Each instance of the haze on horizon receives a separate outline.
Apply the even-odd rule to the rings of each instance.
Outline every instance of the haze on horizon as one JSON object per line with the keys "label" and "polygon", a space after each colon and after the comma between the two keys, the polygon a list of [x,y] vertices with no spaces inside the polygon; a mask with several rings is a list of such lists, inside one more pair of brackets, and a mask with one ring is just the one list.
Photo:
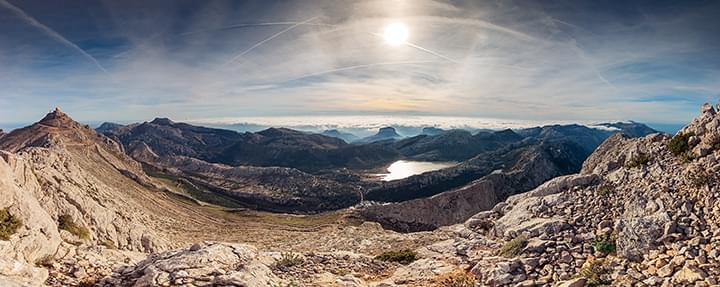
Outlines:
{"label": "haze on horizon", "polygon": [[[629,1],[623,6],[595,1],[286,1],[76,1],[0,0],[0,123],[32,122],[57,105],[80,121],[138,121],[160,116],[183,120],[244,117],[303,116],[386,116],[471,117],[542,121],[596,121],[628,119],[652,123],[683,123],[692,118],[701,102],[717,102],[720,91],[720,1]],[[390,26],[393,37],[386,37]]]}

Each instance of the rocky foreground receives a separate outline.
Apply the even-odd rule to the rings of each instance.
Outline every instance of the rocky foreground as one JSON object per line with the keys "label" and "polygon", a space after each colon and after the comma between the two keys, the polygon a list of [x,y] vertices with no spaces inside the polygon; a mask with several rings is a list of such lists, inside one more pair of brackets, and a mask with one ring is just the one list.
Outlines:
{"label": "rocky foreground", "polygon": [[[616,135],[608,139],[586,160],[580,173],[553,179],[528,192],[510,197],[490,210],[476,214],[463,224],[444,227],[424,235],[437,235],[433,241],[404,250],[388,244],[418,235],[383,231],[377,224],[367,223],[341,230],[364,230],[343,247],[325,237],[295,239],[309,242],[316,247],[303,250],[267,250],[232,240],[230,234],[218,241],[195,240],[164,228],[162,222],[170,220],[160,212],[152,212],[152,208],[128,199],[129,211],[117,200],[104,203],[123,194],[122,188],[93,180],[104,177],[82,169],[101,166],[86,166],[74,162],[82,157],[72,149],[66,160],[55,159],[69,144],[55,145],[46,140],[14,140],[23,146],[0,156],[0,225],[0,286],[419,286],[715,286],[720,284],[720,196],[717,171],[720,167],[720,117],[712,106],[704,105],[700,116],[674,136],[655,134],[636,139]],[[135,177],[135,186],[145,179],[129,160],[116,152],[100,137],[93,149]],[[70,223],[91,227],[85,239]],[[83,181],[64,176],[59,171],[85,176]],[[20,139],[19,133],[0,137],[0,144],[9,138]],[[108,220],[119,219],[119,225],[96,220]],[[101,190],[90,193],[94,186],[102,186]],[[87,204],[105,206],[88,209]],[[40,147],[28,143],[42,141]],[[83,131],[79,136],[94,136]],[[103,226],[117,226],[109,231]]]}

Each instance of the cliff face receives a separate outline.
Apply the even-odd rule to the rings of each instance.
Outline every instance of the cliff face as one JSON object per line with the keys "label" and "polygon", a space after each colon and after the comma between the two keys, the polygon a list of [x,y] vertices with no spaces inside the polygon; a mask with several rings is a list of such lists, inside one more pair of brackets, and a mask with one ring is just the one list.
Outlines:
{"label": "cliff face", "polygon": [[[484,154],[458,167],[435,172],[438,176],[410,178],[404,181],[403,192],[415,195],[422,194],[423,190],[430,190],[435,185],[451,182],[453,178],[460,178],[464,174],[468,174],[467,170],[480,168],[486,170],[468,183],[461,183],[460,187],[449,189],[442,187],[437,190],[447,190],[431,196],[395,203],[371,205],[360,209],[361,216],[370,220],[379,222],[386,228],[404,232],[432,230],[441,226],[450,225],[462,222],[478,212],[490,209],[496,204],[509,196],[529,190],[552,178],[578,171],[585,156],[580,147],[570,142],[538,142],[511,148],[501,153]],[[380,187],[366,197],[370,199],[377,198]],[[387,189],[387,193],[394,196],[398,195],[397,189]],[[436,182],[424,180],[427,178],[441,178]],[[448,179],[441,180],[444,176]]]}
{"label": "cliff face", "polygon": [[[0,264],[20,264],[31,270],[34,263],[53,256],[68,242],[76,242],[80,244],[105,244],[124,249],[149,252],[167,248],[166,243],[152,230],[150,218],[135,201],[139,193],[144,192],[150,183],[140,169],[140,165],[123,154],[116,143],[75,122],[57,109],[35,125],[11,132],[0,139],[0,192],[0,208],[7,208],[8,213],[20,221],[21,226],[10,240],[0,242]],[[31,280],[42,278],[42,273]]]}
{"label": "cliff face", "polygon": [[512,196],[489,211],[479,213],[466,222],[465,226],[486,239],[493,238],[501,242],[508,242],[512,239],[520,247],[507,257],[481,261],[473,270],[487,284],[504,286],[527,280],[538,282],[556,282],[570,279],[576,274],[585,275],[566,283],[575,286],[601,283],[622,286],[648,285],[653,286],[711,286],[717,284],[720,277],[720,254],[716,251],[720,245],[720,184],[717,172],[720,167],[720,145],[720,118],[710,105],[704,105],[700,115],[674,137],[656,133],[636,140],[618,134],[607,140],[585,161],[581,173],[554,179],[527,193]]}

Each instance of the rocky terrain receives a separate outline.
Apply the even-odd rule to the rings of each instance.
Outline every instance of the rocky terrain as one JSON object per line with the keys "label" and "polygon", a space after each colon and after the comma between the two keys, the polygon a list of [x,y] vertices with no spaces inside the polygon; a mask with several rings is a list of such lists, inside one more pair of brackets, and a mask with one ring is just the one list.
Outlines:
{"label": "rocky terrain", "polygon": [[[717,286],[720,273],[720,210],[717,171],[720,166],[720,117],[712,106],[704,105],[700,116],[674,136],[654,134],[634,139],[618,133],[605,141],[585,160],[579,173],[556,177],[524,193],[512,195],[487,210],[476,213],[465,222],[425,232],[403,234],[382,229],[378,224],[357,222],[353,211],[310,217],[253,214],[201,204],[178,195],[187,190],[182,185],[145,174],[147,169],[122,151],[138,156],[153,156],[152,150],[130,149],[79,124],[58,110],[34,125],[0,136],[0,252],[0,286],[455,286]],[[536,169],[552,162],[555,155],[537,152],[518,157],[511,168],[499,169],[498,178],[513,170],[520,173],[534,165]],[[507,184],[487,177],[430,198],[483,192],[479,185]],[[211,165],[207,169],[225,169],[218,174],[249,171]],[[471,196],[461,203],[472,206]]]}

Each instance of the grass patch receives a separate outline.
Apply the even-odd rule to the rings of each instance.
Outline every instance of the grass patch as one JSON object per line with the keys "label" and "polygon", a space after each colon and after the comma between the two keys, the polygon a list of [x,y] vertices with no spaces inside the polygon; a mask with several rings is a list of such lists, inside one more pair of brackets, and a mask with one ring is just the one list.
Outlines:
{"label": "grass patch", "polygon": [[15,234],[22,225],[22,220],[13,215],[9,212],[8,208],[3,208],[5,209],[0,209],[0,240],[4,240],[6,241],[10,239],[11,235]]}
{"label": "grass patch", "polygon": [[54,264],[55,260],[54,256],[50,255],[48,255],[38,259],[35,263],[35,265],[38,267],[50,268],[53,267],[53,262]]}
{"label": "grass patch", "polygon": [[73,220],[71,216],[67,214],[63,214],[58,217],[58,225],[59,229],[68,231],[70,233],[82,239],[90,239],[90,232],[86,227],[76,224]]}
{"label": "grass patch", "polygon": [[499,255],[504,257],[509,258],[515,257],[521,254],[523,250],[527,245],[528,239],[527,235],[522,234],[518,236],[507,242],[503,245],[499,251]]}
{"label": "grass patch", "polygon": [[281,253],[281,258],[276,261],[274,265],[276,268],[281,269],[286,269],[291,267],[300,265],[304,263],[304,259],[299,255],[297,255],[293,253],[288,252],[285,252]]}
{"label": "grass patch", "polygon": [[690,137],[695,135],[692,133],[688,133],[686,134],[679,134],[673,137],[668,144],[668,150],[676,156],[682,156],[686,154],[690,149],[690,145],[689,147],[688,141]]}
{"label": "grass patch", "polygon": [[616,248],[616,235],[613,233],[605,233],[607,234],[600,235],[593,239],[591,244],[593,248],[596,252],[601,252],[606,254],[608,253],[615,252]]}
{"label": "grass patch", "polygon": [[99,242],[99,244],[107,248],[108,249],[117,249],[117,248],[114,242],[106,239]]}
{"label": "grass patch", "polygon": [[606,197],[614,193],[614,189],[612,186],[608,185],[602,185],[598,187],[597,191],[596,191],[598,195],[605,197]]}
{"label": "grass patch", "polygon": [[435,287],[473,287],[478,283],[477,278],[473,274],[468,272],[464,270],[456,270],[456,271],[440,275],[433,279],[434,284],[432,285]]}
{"label": "grass patch", "polygon": [[626,162],[625,167],[630,168],[637,168],[646,165],[650,160],[650,158],[646,155],[642,153],[640,153],[635,155]]}
{"label": "grass patch", "polygon": [[391,262],[396,262],[405,265],[409,264],[413,262],[418,259],[415,251],[408,249],[405,249],[397,251],[391,251],[385,252],[375,257],[375,259],[382,261]]}
{"label": "grass patch", "polygon": [[578,275],[587,279],[586,286],[592,286],[590,287],[607,285],[612,283],[612,280],[610,278],[610,268],[607,267],[605,260],[592,258],[589,258],[579,271]]}

